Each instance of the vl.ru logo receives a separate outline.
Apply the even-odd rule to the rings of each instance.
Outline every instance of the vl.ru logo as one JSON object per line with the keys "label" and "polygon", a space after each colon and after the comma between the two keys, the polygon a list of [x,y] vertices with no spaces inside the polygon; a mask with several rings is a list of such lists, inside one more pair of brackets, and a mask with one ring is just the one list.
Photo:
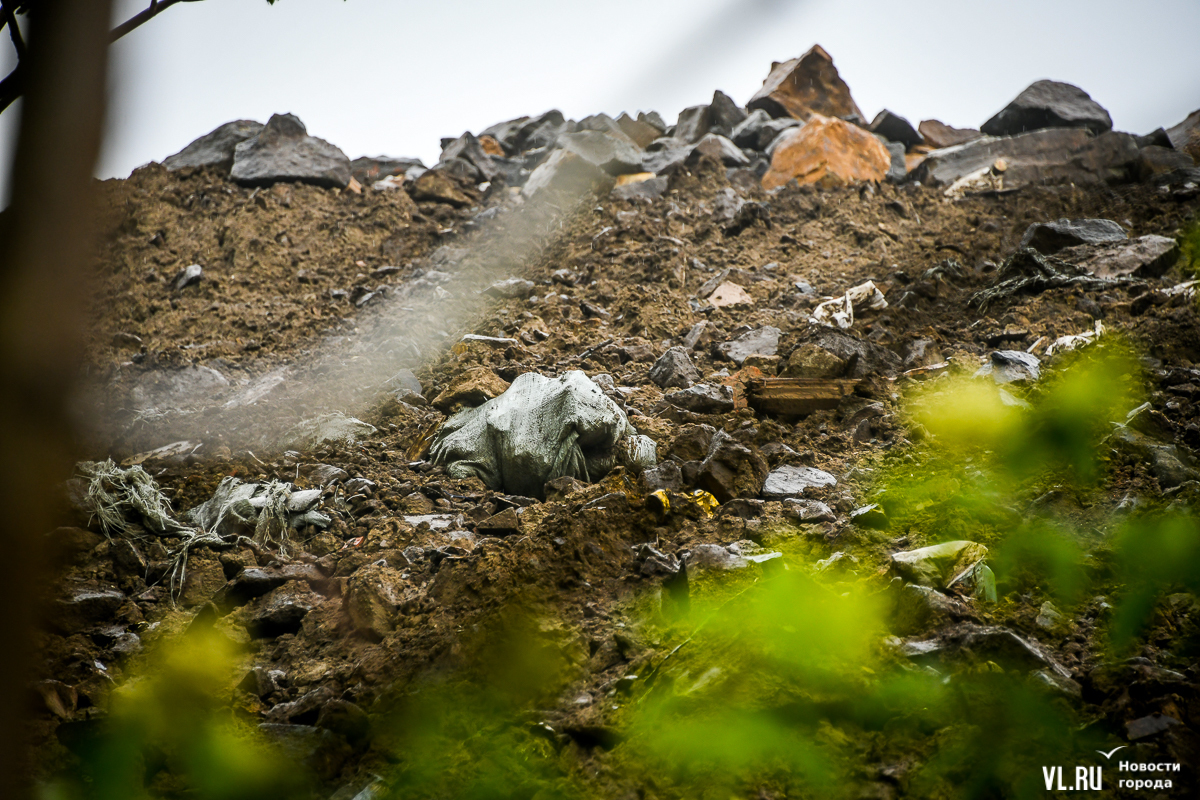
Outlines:
{"label": "vl.ru logo", "polygon": [[1102,790],[1102,769],[1098,766],[1094,767],[1078,766],[1074,767],[1074,780],[1070,785],[1064,784],[1064,769],[1060,766],[1055,767],[1042,767],[1046,790],[1073,791],[1097,791]]}

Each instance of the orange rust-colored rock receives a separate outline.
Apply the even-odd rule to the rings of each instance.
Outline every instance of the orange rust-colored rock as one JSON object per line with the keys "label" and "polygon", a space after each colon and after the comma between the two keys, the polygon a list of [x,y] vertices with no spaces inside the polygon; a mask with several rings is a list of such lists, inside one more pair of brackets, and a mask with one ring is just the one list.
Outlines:
{"label": "orange rust-colored rock", "polygon": [[764,189],[772,189],[783,185],[794,178],[802,185],[820,182],[824,185],[836,185],[861,181],[883,181],[890,166],[890,154],[884,145],[868,131],[838,119],[814,115],[805,126],[797,130],[775,148],[769,168],[761,180]]}
{"label": "orange rust-colored rock", "polygon": [[490,135],[484,134],[478,138],[481,149],[488,155],[493,156],[504,157],[506,154],[499,142],[495,138]]}
{"label": "orange rust-colored rock", "polygon": [[848,86],[840,77],[831,57],[820,45],[815,45],[801,57],[781,63],[775,62],[763,86],[746,105],[749,110],[762,109],[775,118],[788,116],[806,120],[814,114],[835,117],[844,117],[855,115],[860,119],[865,119],[852,97]]}

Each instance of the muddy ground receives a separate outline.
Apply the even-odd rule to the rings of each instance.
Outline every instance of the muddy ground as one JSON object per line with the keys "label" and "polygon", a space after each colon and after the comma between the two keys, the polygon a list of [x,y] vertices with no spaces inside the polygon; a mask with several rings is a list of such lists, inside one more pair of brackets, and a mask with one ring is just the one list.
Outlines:
{"label": "muddy ground", "polygon": [[[168,583],[170,536],[111,542],[69,510],[52,538],[61,560],[50,627],[44,632],[30,771],[41,778],[81,768],[70,733],[103,720],[113,689],[150,663],[157,648],[195,627],[213,627],[242,648],[226,699],[243,720],[335,729],[338,746],[308,757],[322,798],[403,764],[394,733],[378,721],[370,734],[328,722],[321,712],[333,699],[350,715],[390,710],[406,689],[461,665],[498,608],[518,600],[546,621],[539,634],[571,669],[539,707],[564,772],[602,796],[659,796],[621,772],[622,697],[671,652],[672,639],[639,634],[637,611],[652,596],[669,605],[674,578],[649,566],[645,543],[667,557],[709,543],[781,550],[797,566],[845,552],[858,560],[856,572],[879,592],[887,585],[888,553],[938,541],[936,530],[876,531],[850,521],[882,470],[918,447],[901,407],[902,393],[921,378],[868,374],[839,409],[790,418],[746,408],[716,415],[673,408],[647,374],[657,358],[705,319],[711,327],[690,355],[702,376],[739,369],[711,347],[765,324],[782,330],[777,357],[754,362],[769,375],[816,332],[808,314],[821,300],[873,279],[890,307],[860,316],[848,333],[893,352],[905,370],[949,361],[949,371],[971,373],[989,353],[1092,329],[1097,318],[1141,347],[1148,400],[1169,419],[1173,443],[1188,450],[1200,444],[1193,368],[1200,356],[1195,302],[1135,303],[1136,297],[1190,278],[1175,267],[1159,280],[1098,292],[1058,289],[994,304],[984,314],[967,301],[989,285],[1030,224],[1065,217],[1114,219],[1132,235],[1177,236],[1195,217],[1200,200],[1170,196],[1147,184],[1094,188],[1053,186],[953,200],[922,186],[786,187],[771,195],[706,160],[674,176],[666,196],[646,203],[594,198],[563,218],[537,218],[500,185],[468,209],[413,200],[402,190],[353,193],[296,184],[251,191],[205,171],[170,173],[155,165],[104,185],[106,236],[96,268],[87,386],[79,401],[89,458],[143,464],[180,512],[207,500],[226,476],[321,487],[329,529],[307,528],[289,557],[239,543],[193,549],[177,601]],[[835,521],[800,523],[783,502],[753,498],[725,503],[713,516],[693,507],[666,514],[649,506],[639,476],[621,474],[541,500],[505,496],[474,480],[453,480],[424,460],[429,434],[447,417],[430,403],[466,369],[483,366],[508,383],[523,372],[609,374],[634,427],[656,441],[660,459],[696,460],[700,425],[723,429],[769,463],[812,466],[837,476],[839,483],[806,494],[831,506]],[[1076,713],[1120,731],[1125,723],[1161,711],[1184,724],[1139,746],[1185,761],[1196,753],[1200,720],[1197,665],[1172,647],[1196,612],[1172,605],[1140,652],[1147,669],[1171,669],[1179,681],[1102,684],[1093,603],[1053,630],[1033,624],[1046,595],[1026,592],[990,605],[962,596],[963,616],[902,633],[917,638],[966,622],[1004,626],[1037,641],[1086,691],[1068,702]],[[1101,519],[1131,494],[1159,500],[1164,491],[1148,464],[1117,462],[1083,517]],[[353,444],[306,444],[292,426],[327,412],[345,412],[377,428]],[[753,305],[715,309],[695,303],[698,289],[725,268],[753,299]],[[385,582],[395,591],[374,625],[349,607],[356,585]],[[255,566],[282,577],[247,602],[228,601],[230,587]],[[855,778],[871,797],[905,796],[909,784],[884,770]],[[534,282],[534,298],[479,294],[509,276]],[[505,508],[521,508],[519,531],[490,531],[484,523]],[[724,214],[732,195],[766,207],[755,219]],[[386,381],[409,368],[423,387],[418,397]],[[166,767],[146,779],[156,793],[179,794]],[[204,268],[199,283],[175,290],[174,276],[191,263]],[[345,470],[345,478],[325,486],[313,468],[324,463]],[[121,593],[105,605],[75,602],[84,591]],[[168,458],[143,454],[180,440],[190,443]],[[445,529],[404,517],[452,514]],[[459,344],[467,332],[514,342]],[[916,747],[899,761],[918,772],[923,751]],[[766,781],[744,796],[776,796]]]}

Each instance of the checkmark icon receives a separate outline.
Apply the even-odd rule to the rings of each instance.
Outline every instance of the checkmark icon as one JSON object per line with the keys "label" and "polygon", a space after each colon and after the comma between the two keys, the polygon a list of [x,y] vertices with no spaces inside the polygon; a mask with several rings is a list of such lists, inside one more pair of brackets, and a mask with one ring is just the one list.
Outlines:
{"label": "checkmark icon", "polygon": [[1128,747],[1123,745],[1124,746],[1119,746],[1108,752],[1097,750],[1096,752],[1104,756],[1105,756],[1106,760],[1111,758],[1111,756],[1121,749]]}

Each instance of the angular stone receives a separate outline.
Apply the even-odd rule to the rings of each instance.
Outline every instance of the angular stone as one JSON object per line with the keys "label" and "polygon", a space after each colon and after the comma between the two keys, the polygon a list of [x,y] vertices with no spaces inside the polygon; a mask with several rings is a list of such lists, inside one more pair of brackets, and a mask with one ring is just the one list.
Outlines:
{"label": "angular stone", "polygon": [[351,180],[350,161],[340,149],[325,140],[309,136],[302,122],[292,114],[274,114],[258,136],[236,145],[231,177],[244,185],[263,186],[282,181],[296,181],[329,187],[344,188]]}
{"label": "angular stone", "polygon": [[1167,136],[1172,146],[1177,150],[1186,152],[1196,161],[1200,164],[1200,109],[1188,115],[1185,119],[1176,125],[1166,130]]}
{"label": "angular stone", "polygon": [[[619,178],[616,185],[609,195],[615,198],[628,201],[637,200],[652,201],[662,196],[669,187],[669,178],[665,176],[655,176],[653,172],[647,173],[637,173]],[[621,178],[631,178],[636,177],[640,179],[622,182]]]}
{"label": "angular stone", "polygon": [[645,123],[657,129],[660,133],[660,135],[666,131],[668,127],[659,113],[654,110],[649,112],[639,112],[637,116],[637,121]]}
{"label": "angular stone", "polygon": [[171,172],[187,167],[215,167],[225,172],[229,171],[232,166],[237,145],[259,135],[264,127],[261,123],[250,120],[237,120],[222,125],[205,135],[195,140],[177,153],[164,159],[163,166]]}
{"label": "angular stone", "polygon": [[627,114],[623,113],[615,120],[622,130],[639,148],[644,148],[662,135],[662,130],[646,122],[632,118]]}
{"label": "angular stone", "polygon": [[785,465],[770,471],[765,480],[762,490],[763,497],[778,499],[799,497],[810,489],[836,485],[838,480],[829,473],[810,467]]}
{"label": "angular stone", "polygon": [[801,57],[781,63],[773,63],[772,68],[762,87],[747,104],[747,110],[763,109],[773,117],[791,116],[805,121],[814,114],[830,117],[856,117],[861,120],[864,116],[852,98],[848,87],[840,77],[829,54],[819,45],[815,45]]}
{"label": "angular stone", "polygon": [[1004,162],[1003,188],[1013,189],[1028,185],[1068,183],[1091,185],[1128,180],[1138,164],[1139,152],[1133,135],[1113,132],[1092,136],[1085,130],[1076,128],[1039,130],[1009,137],[983,137],[955,146],[931,152],[913,171],[911,177],[931,186],[947,186],[967,177],[993,170],[999,161]]}
{"label": "angular stone", "polygon": [[712,426],[701,424],[687,424],[682,427],[672,443],[669,451],[670,455],[684,461],[700,461],[708,454],[716,430]]}
{"label": "angular stone", "polygon": [[413,395],[423,395],[423,388],[420,382],[412,371],[408,369],[401,369],[383,384],[385,388],[394,392],[402,392]]}
{"label": "angular stone", "polygon": [[643,154],[630,140],[591,130],[586,130],[575,133],[563,134],[558,141],[562,148],[581,157],[591,164],[612,175],[641,172]]}
{"label": "angular stone", "polygon": [[715,90],[711,104],[709,118],[710,132],[726,137],[731,136],[732,132],[747,116],[746,112],[741,108],[728,96],[719,90]]}
{"label": "angular stone", "polygon": [[188,286],[198,283],[203,278],[203,268],[198,264],[191,264],[179,272],[173,279],[173,284],[175,291],[179,291]]}
{"label": "angular stone", "polygon": [[506,536],[520,532],[520,519],[515,509],[510,507],[478,523],[476,527],[476,533],[481,536]]}
{"label": "angular stone", "polygon": [[761,492],[769,471],[767,463],[756,448],[738,443],[722,430],[718,430],[714,436],[708,452],[698,471],[695,482],[697,486],[712,494],[722,504],[736,497],[757,497]]}
{"label": "angular stone", "polygon": [[339,412],[334,412],[303,421],[288,431],[283,438],[283,443],[291,449],[303,450],[311,448],[323,443],[351,443],[375,433],[377,429],[369,424]]}
{"label": "angular stone", "polygon": [[442,168],[435,168],[426,171],[413,182],[410,192],[414,200],[421,200],[446,203],[457,208],[469,206],[474,202],[472,198],[464,192],[459,180]]}
{"label": "angular stone", "polygon": [[724,282],[717,286],[707,298],[712,305],[719,308],[753,304],[753,298],[738,284],[731,282]]}
{"label": "angular stone", "polygon": [[688,144],[697,142],[711,130],[711,107],[706,105],[686,108],[680,112],[676,125],[673,138],[681,142]]}
{"label": "angular stone", "polygon": [[650,493],[661,490],[677,491],[683,488],[683,479],[679,464],[673,461],[664,461],[657,466],[643,471],[641,477],[642,485],[646,492]]}
{"label": "angular stone", "polygon": [[1018,245],[1019,248],[1031,247],[1044,254],[1052,254],[1063,248],[1077,245],[1123,241],[1127,239],[1127,233],[1118,223],[1104,219],[1081,219],[1075,220],[1061,219],[1055,222],[1030,224]]}
{"label": "angular stone", "polygon": [[1128,276],[1148,278],[1160,277],[1175,264],[1179,257],[1179,248],[1175,239],[1154,235],[1147,235],[1130,240],[1107,242],[1098,244],[1064,248],[1056,254],[1059,258],[1084,268],[1097,277],[1108,278]]}
{"label": "angular stone", "polygon": [[732,390],[726,386],[703,383],[694,385],[683,390],[669,394],[665,398],[668,402],[677,407],[697,413],[706,414],[715,414],[726,413],[734,409],[734,400]]}
{"label": "angular stone", "polygon": [[750,562],[721,545],[711,544],[702,544],[694,547],[687,554],[684,560],[685,569],[690,578],[708,572],[722,572],[746,568]]}
{"label": "angular stone", "polygon": [[1004,350],[991,353],[989,361],[977,371],[976,377],[990,375],[996,384],[1001,385],[1014,382],[1035,381],[1040,377],[1040,361],[1036,356],[1022,351]]}
{"label": "angular stone", "polygon": [[695,146],[684,161],[688,164],[696,163],[701,156],[707,156],[722,163],[728,167],[746,166],[750,164],[750,159],[733,142],[721,135],[710,133],[704,136]]}
{"label": "angular stone", "polygon": [[1097,134],[1112,130],[1112,121],[1107,111],[1093,100],[1080,88],[1070,84],[1047,80],[1039,80],[1030,85],[1003,109],[981,126],[982,133],[993,136],[1007,136],[1045,128],[1083,128]]}
{"label": "angular stone", "polygon": [[717,349],[724,357],[740,365],[751,355],[775,355],[777,351],[780,337],[782,332],[773,326],[765,326],[758,329],[750,331],[731,341],[720,344]]}
{"label": "angular stone", "polygon": [[685,348],[680,346],[675,346],[667,350],[654,364],[649,373],[649,377],[655,384],[664,389],[674,387],[686,389],[698,381],[700,376]]}
{"label": "angular stone", "polygon": [[1180,170],[1192,169],[1196,164],[1193,156],[1186,152],[1167,147],[1150,145],[1141,147],[1138,168],[1138,178],[1143,181],[1149,181],[1160,175],[1164,175]]}
{"label": "angular stone", "polygon": [[462,407],[473,407],[478,406],[504,393],[509,388],[509,383],[500,378],[493,370],[487,367],[480,366],[472,368],[457,376],[431,403],[434,407],[448,414]]}
{"label": "angular stone", "polygon": [[1130,741],[1137,741],[1163,732],[1171,728],[1181,725],[1180,721],[1172,717],[1159,713],[1155,713],[1125,723],[1127,736]]}
{"label": "angular stone", "polygon": [[797,347],[789,356],[783,371],[783,377],[824,379],[841,377],[846,372],[847,362],[827,350],[810,343],[806,343]]}
{"label": "angular stone", "polygon": [[[536,200],[545,195],[549,197],[556,195],[571,200],[577,200],[593,191],[604,192],[612,188],[613,180],[609,174],[577,153],[567,150],[557,150],[533,171],[522,188],[522,193],[527,199]],[[632,171],[640,171],[640,167]]]}
{"label": "angular stone", "polygon": [[913,127],[908,120],[884,108],[870,124],[870,130],[892,142],[900,143],[907,149],[924,143],[923,137]]}
{"label": "angular stone", "polygon": [[804,341],[827,351],[848,363],[853,362],[846,377],[851,378],[864,378],[878,373],[888,377],[895,377],[902,368],[902,360],[897,354],[872,342],[862,340],[842,331],[824,326],[817,326],[804,337]]}
{"label": "angular stone", "polygon": [[883,530],[887,528],[890,523],[885,511],[877,504],[869,504],[854,509],[849,513],[848,518],[851,523],[860,527]]}
{"label": "angular stone", "polygon": [[983,135],[980,131],[973,129],[959,129],[945,124],[937,120],[923,120],[918,127],[918,132],[926,144],[935,149],[947,148],[973,140]]}
{"label": "angular stone", "polygon": [[889,141],[884,144],[887,149],[891,160],[888,171],[885,178],[892,183],[900,183],[907,177],[907,163],[905,151],[905,147],[902,143]]}
{"label": "angular stone", "polygon": [[395,568],[378,563],[374,563],[361,568],[350,577],[346,591],[346,609],[354,627],[380,640],[394,629],[399,606],[405,598],[406,584],[401,572]]}
{"label": "angular stone", "polygon": [[461,136],[447,143],[443,148],[439,162],[439,166],[454,159],[460,159],[469,163],[478,171],[483,180],[492,181],[501,173],[489,153],[485,152],[478,139],[471,132],[464,132]]}
{"label": "angular stone", "polygon": [[529,280],[513,277],[491,284],[483,293],[493,297],[504,299],[527,298],[536,291],[536,285]]}
{"label": "angular stone", "polygon": [[55,629],[65,635],[72,635],[80,632],[87,627],[109,621],[126,600],[125,594],[115,589],[81,588],[73,591],[56,601],[51,611],[51,620]]}
{"label": "angular stone", "polygon": [[789,498],[784,501],[784,511],[802,524],[810,524],[836,521],[836,516],[830,507],[819,501],[814,500]]}
{"label": "angular stone", "polygon": [[402,176],[410,180],[414,180],[426,171],[422,160],[415,158],[394,158],[385,156],[369,157],[364,156],[351,161],[351,173],[353,177],[365,186],[370,186],[383,179],[390,176]]}
{"label": "angular stone", "polygon": [[309,612],[323,601],[322,597],[311,590],[305,581],[292,581],[271,591],[257,602],[257,606],[250,606],[252,612],[247,622],[247,629],[254,638],[272,638],[285,634],[298,632],[304,618]]}
{"label": "angular stone", "polygon": [[786,132],[785,137],[774,148],[769,169],[762,178],[762,184],[765,189],[777,188],[794,179],[801,185],[820,182],[824,185],[837,185],[861,181],[884,181],[891,164],[891,156],[884,144],[866,130],[839,119],[813,114],[802,128]]}

